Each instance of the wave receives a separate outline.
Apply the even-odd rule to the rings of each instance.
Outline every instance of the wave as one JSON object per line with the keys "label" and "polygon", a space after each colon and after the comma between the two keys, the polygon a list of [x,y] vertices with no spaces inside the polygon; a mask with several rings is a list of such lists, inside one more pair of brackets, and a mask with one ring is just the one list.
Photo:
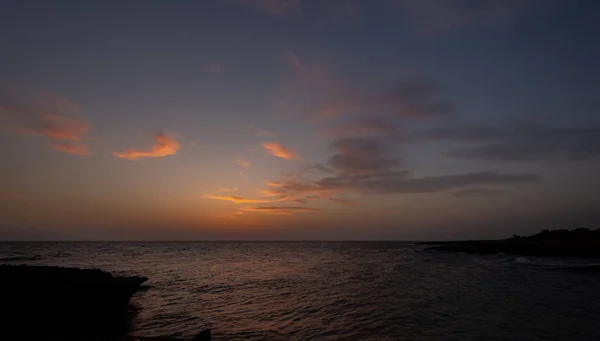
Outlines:
{"label": "wave", "polygon": [[514,262],[519,264],[526,265],[531,265],[543,270],[566,270],[588,272],[600,272],[600,263],[573,264],[555,263],[549,263],[539,262],[533,261],[527,258],[521,257],[514,259]]}
{"label": "wave", "polygon": [[544,267],[544,269],[553,270],[568,270],[572,271],[591,272],[595,272],[600,273],[600,263],[595,263],[597,264],[578,264],[568,265],[552,266],[548,266]]}
{"label": "wave", "polygon": [[520,257],[515,259],[515,262],[521,264],[535,264],[535,262],[534,262],[529,259],[522,257]]}
{"label": "wave", "polygon": [[40,260],[42,257],[38,255],[33,255],[35,256],[11,256],[0,258],[0,261],[8,262],[17,261],[33,261]]}

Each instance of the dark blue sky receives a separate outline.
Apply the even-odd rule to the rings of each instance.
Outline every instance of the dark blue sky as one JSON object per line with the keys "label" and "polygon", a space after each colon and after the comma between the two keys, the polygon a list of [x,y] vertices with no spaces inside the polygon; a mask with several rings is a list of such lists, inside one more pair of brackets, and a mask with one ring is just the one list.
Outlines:
{"label": "dark blue sky", "polygon": [[598,13],[600,2],[589,0],[242,0],[170,1],[4,1],[0,13],[0,155],[3,159],[0,181],[0,238],[129,239],[400,239],[500,237],[516,232],[529,233],[545,227],[596,227],[600,189],[596,174],[600,168],[600,54]]}

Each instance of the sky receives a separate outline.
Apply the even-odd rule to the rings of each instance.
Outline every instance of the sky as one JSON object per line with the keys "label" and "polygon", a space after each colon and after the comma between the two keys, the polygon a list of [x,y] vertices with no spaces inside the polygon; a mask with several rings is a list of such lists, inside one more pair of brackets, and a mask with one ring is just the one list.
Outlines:
{"label": "sky", "polygon": [[0,24],[0,240],[408,240],[498,238],[535,233],[544,228],[600,228],[600,69],[599,2],[595,0],[320,0],[86,1],[2,0]]}

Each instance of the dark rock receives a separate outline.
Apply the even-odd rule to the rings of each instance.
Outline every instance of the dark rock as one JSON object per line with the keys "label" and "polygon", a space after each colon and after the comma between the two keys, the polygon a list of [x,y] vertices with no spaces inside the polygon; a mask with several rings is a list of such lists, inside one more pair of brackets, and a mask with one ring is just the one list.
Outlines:
{"label": "dark rock", "polygon": [[527,237],[513,236],[513,238],[502,240],[462,241],[440,242],[429,242],[426,244],[431,244],[438,245],[428,249],[439,251],[484,254],[495,254],[500,253],[529,256],[573,257],[585,257],[600,258],[600,230],[577,229],[572,231],[564,230],[559,230],[551,231],[545,230],[532,236]]}
{"label": "dark rock", "polygon": [[206,329],[204,330],[194,337],[192,341],[210,341],[211,339],[211,329]]}
{"label": "dark rock", "polygon": [[131,298],[147,278],[134,276],[130,277],[113,276],[109,273],[96,269],[84,269],[42,266],[10,265],[0,265],[0,319],[2,323],[2,335],[8,340],[30,340],[34,339],[53,340],[91,340],[127,333],[134,312],[128,304]]}

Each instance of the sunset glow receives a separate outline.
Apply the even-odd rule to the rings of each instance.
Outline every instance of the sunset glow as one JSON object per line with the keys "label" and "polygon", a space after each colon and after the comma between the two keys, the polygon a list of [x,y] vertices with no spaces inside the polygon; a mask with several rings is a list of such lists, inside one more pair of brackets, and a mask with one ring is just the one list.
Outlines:
{"label": "sunset glow", "polygon": [[[529,234],[543,228],[580,227],[600,222],[596,208],[600,195],[596,179],[600,165],[599,81],[595,75],[600,49],[590,35],[596,3],[578,7],[566,1],[481,1],[481,5],[444,1],[383,1],[233,0],[185,2],[159,1],[137,6],[101,2],[87,6],[39,1],[13,2],[8,11],[0,11],[4,57],[0,57],[0,152],[3,157],[0,182],[0,233],[11,238],[168,239],[172,238],[221,239],[367,239],[488,238],[515,233]],[[560,18],[577,13],[582,18],[566,25]]]}

